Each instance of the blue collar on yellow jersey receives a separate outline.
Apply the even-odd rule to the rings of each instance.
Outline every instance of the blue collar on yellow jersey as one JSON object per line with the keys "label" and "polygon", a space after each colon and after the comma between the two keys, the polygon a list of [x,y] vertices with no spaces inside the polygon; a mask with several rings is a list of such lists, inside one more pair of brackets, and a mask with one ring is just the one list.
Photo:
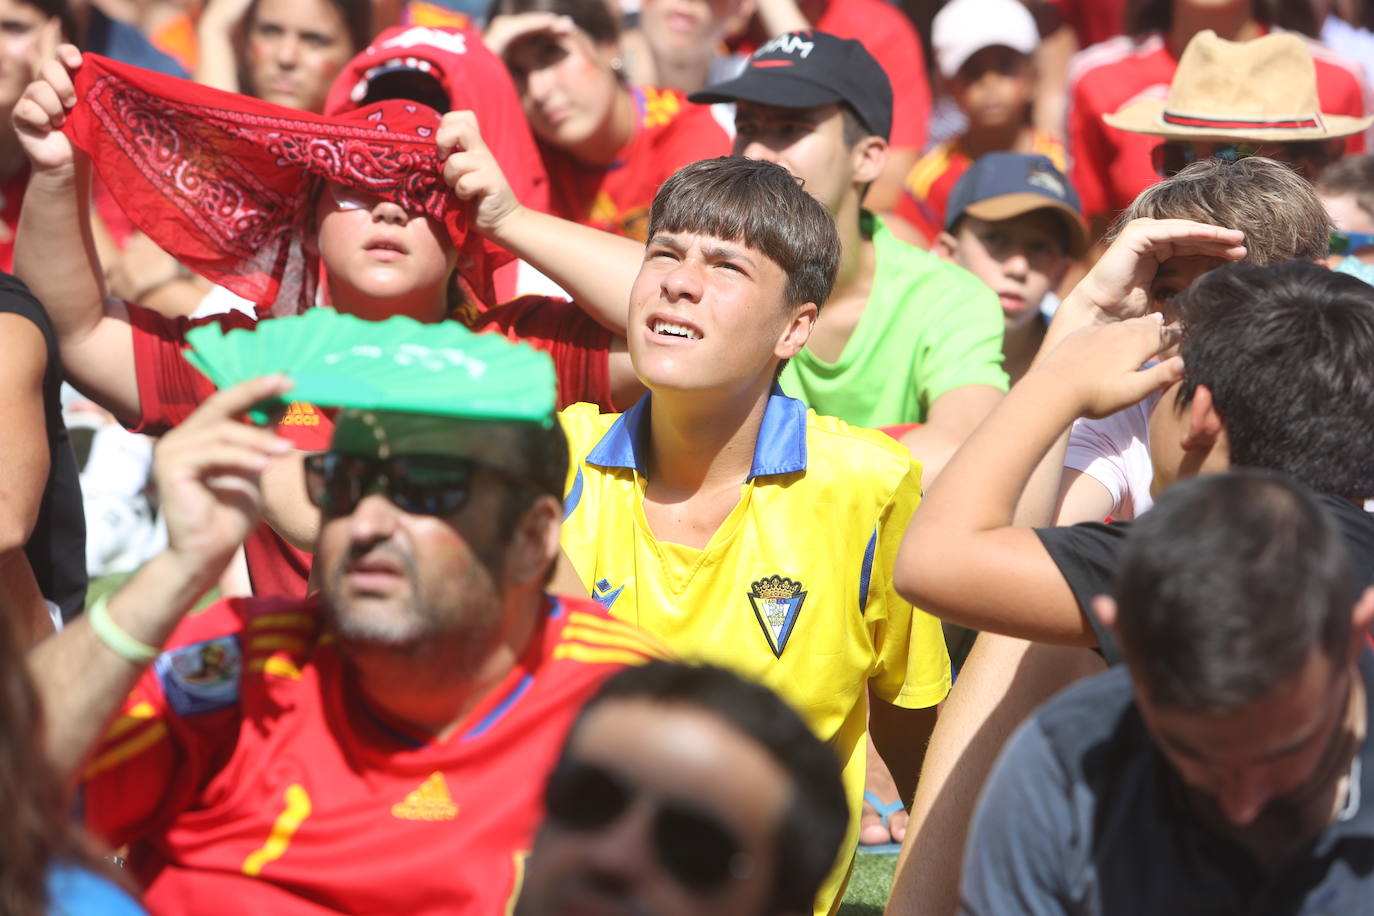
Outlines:
{"label": "blue collar on yellow jersey", "polygon": [[[806,406],[801,402],[787,396],[775,384],[766,406],[755,448],[749,478],[792,473],[807,470],[806,424]],[[634,468],[642,474],[647,474],[647,442],[651,395],[646,393],[637,403],[618,418],[587,456],[587,463],[601,467]]]}

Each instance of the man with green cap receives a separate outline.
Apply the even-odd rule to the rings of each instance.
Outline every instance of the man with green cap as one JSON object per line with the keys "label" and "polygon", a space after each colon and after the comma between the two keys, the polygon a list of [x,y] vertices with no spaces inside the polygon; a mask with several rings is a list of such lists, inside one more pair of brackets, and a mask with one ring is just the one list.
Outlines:
{"label": "man with green cap", "polygon": [[[547,596],[544,587],[557,554],[567,448],[554,417],[554,376],[547,355],[454,328],[454,338],[437,345],[432,331],[387,343],[374,323],[367,335],[290,356],[296,395],[342,408],[330,449],[306,461],[307,489],[321,513],[316,570],[321,593],[305,599],[234,599],[186,617],[256,522],[261,503],[260,472],[290,444],[235,417],[292,387],[281,375],[258,378],[220,391],[164,438],[157,451],[156,474],[167,520],[168,546],[119,591],[32,652],[47,714],[49,753],[66,777],[82,780],[87,824],[111,845],[129,844],[129,864],[158,913],[503,912],[515,891],[540,811],[539,790],[576,711],[607,675],[660,654],[630,626],[612,620],[591,601]],[[253,337],[205,342],[200,361],[223,370],[231,343],[244,352]],[[323,320],[332,325],[357,319],[330,313]]]}

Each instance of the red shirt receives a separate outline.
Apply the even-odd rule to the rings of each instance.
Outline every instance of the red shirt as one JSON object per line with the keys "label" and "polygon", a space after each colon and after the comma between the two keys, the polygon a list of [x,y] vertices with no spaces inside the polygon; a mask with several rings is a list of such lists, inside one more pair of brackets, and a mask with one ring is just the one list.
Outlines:
{"label": "red shirt", "polygon": [[[605,410],[612,410],[608,366],[611,334],[567,300],[528,296],[475,317],[474,330],[493,330],[512,340],[523,340],[553,357],[559,388],[559,407],[585,400],[599,405]],[[129,304],[141,415],[134,431],[158,436],[179,423],[216,390],[213,385],[181,356],[187,332],[197,325],[216,322],[226,329],[255,327],[258,320],[237,311],[194,321],[185,318],[169,319],[147,309]],[[312,562],[310,553],[294,548],[264,521],[254,529],[243,545],[252,591],[257,596],[304,597]],[[303,402],[291,402],[275,431],[303,451],[328,450],[333,430],[332,419],[318,408]]]}
{"label": "red shirt", "polygon": [[924,149],[931,110],[931,97],[921,41],[911,22],[898,7],[881,0],[831,0],[812,27],[838,37],[859,40],[882,67],[891,82],[894,95],[892,130],[889,144],[893,149]]}
{"label": "red shirt", "polygon": [[[1128,206],[1141,191],[1159,180],[1152,163],[1152,151],[1163,138],[1123,131],[1106,125],[1101,118],[1138,99],[1165,98],[1178,65],[1162,36],[1155,34],[1138,43],[1124,36],[1085,50],[1074,58],[1070,73],[1069,150],[1072,166],[1070,178],[1082,201],[1085,217],[1114,214]],[[1323,112],[1361,117],[1374,105],[1358,65],[1345,60],[1316,42],[1308,40],[1316,67],[1317,87]],[[1347,138],[1346,152],[1363,152],[1367,138],[1358,134]]]}
{"label": "red shirt", "polygon": [[[974,162],[960,147],[957,138],[941,144],[922,157],[908,174],[905,180],[903,193],[894,212],[923,233],[928,244],[944,229],[948,199],[957,182]],[[1060,171],[1067,171],[1066,156],[1062,143],[1050,134],[1035,129],[1033,135],[1031,152],[1047,156]]]}
{"label": "red shirt", "polygon": [[319,600],[227,600],[185,620],[128,697],[85,773],[85,814],[90,827],[113,844],[130,843],[130,870],[146,888],[145,905],[160,916],[259,913],[287,916],[324,913],[495,914],[505,912],[542,813],[541,790],[578,709],[610,674],[662,654],[637,629],[612,619],[591,600],[551,597],[548,614],[510,675],[485,695],[449,739],[426,741],[402,734],[367,711],[329,634],[321,635]]}
{"label": "red shirt", "polygon": [[540,143],[550,182],[551,211],[555,215],[605,231],[642,241],[646,235],[649,208],[660,185],[682,166],[703,159],[729,155],[732,142],[725,129],[714,119],[709,107],[691,104],[682,93],[670,88],[631,87],[638,115],[634,135],[609,166],[588,166],[575,161],[566,151]]}
{"label": "red shirt", "polygon": [[30,175],[30,171],[26,159],[24,165],[13,175],[0,186],[0,271],[13,272],[14,244],[24,195]]}
{"label": "red shirt", "polygon": [[1056,9],[1063,21],[1071,26],[1075,33],[1079,48],[1085,48],[1123,34],[1125,22],[1126,0],[1048,0]]}

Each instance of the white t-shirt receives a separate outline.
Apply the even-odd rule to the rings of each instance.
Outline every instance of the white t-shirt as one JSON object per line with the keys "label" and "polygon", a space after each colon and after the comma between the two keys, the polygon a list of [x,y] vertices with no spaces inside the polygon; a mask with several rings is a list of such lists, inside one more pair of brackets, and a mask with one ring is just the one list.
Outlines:
{"label": "white t-shirt", "polygon": [[1065,467],[1080,471],[1101,483],[1113,497],[1112,518],[1124,520],[1136,518],[1152,505],[1151,488],[1153,470],[1149,448],[1149,418],[1160,395],[1156,393],[1117,413],[1098,420],[1080,418],[1073,423],[1064,463]]}

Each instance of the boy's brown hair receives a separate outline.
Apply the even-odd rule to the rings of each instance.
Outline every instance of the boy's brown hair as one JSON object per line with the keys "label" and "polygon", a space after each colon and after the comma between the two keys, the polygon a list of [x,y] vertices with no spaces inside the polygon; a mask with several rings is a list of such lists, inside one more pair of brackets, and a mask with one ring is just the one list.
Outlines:
{"label": "boy's brown hair", "polygon": [[1136,218],[1185,219],[1243,231],[1247,253],[1242,263],[1264,267],[1293,259],[1316,261],[1328,256],[1332,223],[1313,187],[1288,166],[1264,157],[1248,157],[1231,162],[1219,159],[1201,160],[1143,191],[1119,217],[1106,238],[1109,244],[1127,223]]}

